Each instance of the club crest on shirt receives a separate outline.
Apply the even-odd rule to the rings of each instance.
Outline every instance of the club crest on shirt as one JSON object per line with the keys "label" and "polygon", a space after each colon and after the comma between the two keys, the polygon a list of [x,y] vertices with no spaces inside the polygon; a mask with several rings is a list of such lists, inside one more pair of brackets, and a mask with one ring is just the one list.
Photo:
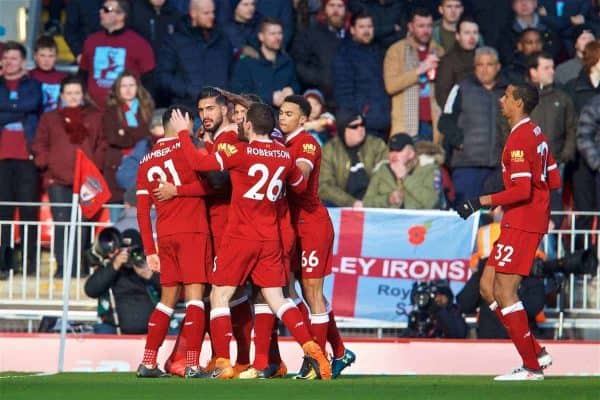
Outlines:
{"label": "club crest on shirt", "polygon": [[234,145],[227,143],[221,143],[217,145],[217,150],[223,152],[228,157],[230,157],[235,154],[238,150]]}
{"label": "club crest on shirt", "polygon": [[302,145],[303,151],[305,153],[313,155],[316,153],[317,148],[315,144],[310,143],[306,143]]}
{"label": "club crest on shirt", "polygon": [[514,162],[524,162],[524,151],[522,150],[512,150],[511,153],[511,161]]}

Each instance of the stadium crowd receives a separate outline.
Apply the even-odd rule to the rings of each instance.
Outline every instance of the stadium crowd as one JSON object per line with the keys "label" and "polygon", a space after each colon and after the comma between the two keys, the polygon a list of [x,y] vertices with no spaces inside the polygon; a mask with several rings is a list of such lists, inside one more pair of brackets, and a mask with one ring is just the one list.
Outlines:
{"label": "stadium crowd", "polygon": [[[323,147],[318,193],[325,206],[412,209],[450,209],[465,200],[502,189],[500,155],[511,128],[500,112],[499,100],[508,84],[530,82],[538,88],[541,101],[531,115],[548,137],[563,179],[563,190],[554,193],[553,210],[598,211],[600,204],[600,132],[597,115],[600,111],[600,53],[600,2],[589,0],[209,0],[49,0],[50,18],[32,50],[12,41],[2,44],[0,91],[0,201],[37,202],[44,190],[52,202],[67,202],[71,199],[76,149],[81,149],[101,170],[113,195],[109,203],[123,204],[135,189],[135,178],[140,160],[164,134],[161,117],[165,108],[177,103],[197,111],[204,88],[217,87],[278,109],[294,94],[303,96],[311,106],[304,128]],[[78,64],[77,76],[56,71],[58,48],[52,35],[62,34]],[[459,307],[474,309],[480,300],[476,288],[458,295]],[[29,229],[27,271],[34,271],[36,256],[36,229]],[[196,115],[194,128],[201,139],[215,121]],[[39,217],[36,206],[20,206],[20,219],[34,221]],[[68,221],[68,209],[52,206],[53,220]],[[0,220],[12,220],[16,207],[1,206]],[[58,278],[63,275],[63,243],[57,245]],[[533,299],[530,320],[534,324],[543,292]],[[228,112],[232,122],[239,122],[238,103],[231,102]],[[506,336],[497,322],[484,337]],[[577,219],[579,229],[591,228],[594,221],[591,217]],[[27,72],[25,62],[28,49],[33,53],[35,68]],[[2,246],[9,247],[10,231],[2,232]],[[553,217],[550,227],[560,226],[564,221]],[[121,217],[120,210],[110,217],[115,222]],[[535,291],[541,283],[532,278]]]}

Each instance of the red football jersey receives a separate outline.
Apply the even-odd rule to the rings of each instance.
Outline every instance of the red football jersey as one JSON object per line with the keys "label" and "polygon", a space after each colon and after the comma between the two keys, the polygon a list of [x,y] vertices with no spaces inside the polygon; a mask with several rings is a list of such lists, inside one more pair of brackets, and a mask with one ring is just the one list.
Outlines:
{"label": "red football jersey", "polygon": [[[208,208],[210,228],[213,235],[218,237],[223,231],[227,224],[227,220],[231,198],[231,187],[229,184],[227,188],[221,188],[219,192],[206,198],[206,203]],[[237,130],[233,130],[231,126],[228,126],[223,129],[216,132],[213,138],[213,143],[207,150],[212,154],[218,151],[224,151],[228,145],[235,145],[238,141]]]}
{"label": "red football jersey", "polygon": [[309,134],[303,130],[299,130],[286,137],[286,146],[293,158],[297,161],[304,161],[311,165],[312,171],[308,180],[306,192],[300,193],[289,193],[288,198],[292,215],[292,222],[295,224],[300,223],[321,223],[324,218],[329,218],[328,212],[321,202],[318,193],[318,189],[321,160],[321,148],[317,141]]}
{"label": "red football jersey", "polygon": [[228,144],[215,154],[207,156],[193,147],[186,131],[179,133],[186,157],[194,169],[199,171],[222,170],[229,169],[232,186],[232,194],[225,236],[261,241],[272,240],[280,241],[278,203],[284,192],[286,184],[294,190],[303,191],[307,184],[289,152],[281,146],[269,139],[248,143],[240,142],[234,145]]}
{"label": "red football jersey", "polygon": [[[540,128],[528,118],[516,124],[512,129],[502,153],[502,174],[505,192],[517,184],[516,179],[530,179],[531,185],[531,193],[527,199],[513,203],[504,205],[504,213],[501,225],[529,232],[543,233],[547,232],[550,213],[550,192],[552,188],[549,182],[559,181],[557,165],[550,150],[547,138]],[[492,195],[492,202],[499,197],[501,193]]]}
{"label": "red football jersey", "polygon": [[179,233],[199,232],[208,234],[208,226],[204,199],[200,197],[176,197],[170,200],[160,202],[155,200],[152,195],[152,190],[155,189],[159,180],[165,180],[177,186],[198,182],[197,174],[190,166],[185,158],[180,140],[176,138],[164,138],[157,141],[150,152],[142,158],[137,176],[136,191],[138,202],[137,216],[145,251],[147,255],[156,253],[150,219],[150,207],[154,202],[157,212],[156,228],[158,237]]}

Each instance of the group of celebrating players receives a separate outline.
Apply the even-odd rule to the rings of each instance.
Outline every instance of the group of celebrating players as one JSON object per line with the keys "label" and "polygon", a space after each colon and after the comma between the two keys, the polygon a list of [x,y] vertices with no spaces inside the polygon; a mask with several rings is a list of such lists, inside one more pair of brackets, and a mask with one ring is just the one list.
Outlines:
{"label": "group of celebrating players", "polygon": [[[251,96],[238,96],[210,86],[202,90],[197,100],[198,112],[202,124],[203,138],[194,142],[192,111],[183,106],[173,105],[162,115],[165,134],[141,161],[137,177],[138,220],[149,267],[161,273],[162,296],[150,318],[143,360],[137,371],[138,377],[162,377],[174,374],[188,378],[247,379],[282,377],[288,372],[280,356],[277,340],[277,317],[303,349],[304,361],[297,379],[331,379],[355,361],[355,355],[345,347],[338,331],[332,311],[323,293],[324,278],[331,273],[334,232],[328,213],[318,197],[318,182],[322,151],[315,139],[302,128],[310,113],[310,104],[301,96],[289,95],[279,109],[278,125],[283,137],[277,135],[274,110],[269,106],[253,100]],[[157,365],[157,352],[165,338],[174,309],[182,291],[186,304],[185,316],[174,350],[162,371]],[[204,368],[200,366],[200,352],[206,332],[210,335],[212,358]],[[155,242],[151,225],[150,208],[154,204],[157,213]],[[237,344],[237,357],[234,365],[230,359],[230,341],[233,336]],[[254,361],[250,362],[251,331],[254,330]],[[326,355],[325,344],[330,343],[333,353],[331,363]],[[294,289],[297,279],[302,290],[303,301]],[[234,112],[239,123],[232,123],[231,116]]]}
{"label": "group of celebrating players", "polygon": [[[168,376],[157,366],[157,352],[166,335],[173,310],[183,287],[186,304],[185,319],[174,350],[165,367],[168,372],[190,378],[245,379],[286,376],[287,369],[280,356],[277,343],[276,318],[280,319],[305,352],[304,361],[296,379],[331,379],[355,361],[355,355],[344,346],[323,291],[323,280],[331,271],[334,232],[330,218],[318,196],[318,182],[321,159],[320,145],[302,128],[311,111],[308,101],[299,95],[287,96],[279,110],[278,124],[282,137],[275,136],[275,112],[270,106],[214,88],[205,88],[198,97],[197,105],[204,132],[203,147],[197,148],[190,135],[193,130],[192,112],[181,106],[171,106],[163,116],[165,135],[141,161],[137,180],[138,220],[149,266],[160,272],[163,289],[160,300],[150,318],[144,357],[136,373],[141,377]],[[483,206],[504,206],[501,232],[481,278],[481,293],[507,330],[523,361],[522,366],[495,380],[543,380],[543,371],[553,360],[531,333],[526,313],[517,293],[522,277],[528,276],[537,247],[548,228],[550,191],[561,187],[561,178],[546,137],[529,116],[540,98],[537,89],[529,84],[509,85],[499,104],[512,129],[501,156],[504,191],[471,199],[457,205],[457,214],[466,219]],[[199,364],[200,350],[206,331],[211,335],[212,359],[204,369]],[[157,211],[157,244],[153,238],[149,209],[153,203]],[[237,341],[237,358],[234,366],[230,360],[230,342],[232,335]],[[255,358],[250,364],[249,355],[252,328],[254,332]],[[330,363],[325,353],[326,342],[330,343],[334,354]],[[300,281],[304,303],[295,291],[296,278]],[[239,117],[238,124],[231,123],[228,117],[232,111]],[[210,287],[210,308],[203,300]]]}

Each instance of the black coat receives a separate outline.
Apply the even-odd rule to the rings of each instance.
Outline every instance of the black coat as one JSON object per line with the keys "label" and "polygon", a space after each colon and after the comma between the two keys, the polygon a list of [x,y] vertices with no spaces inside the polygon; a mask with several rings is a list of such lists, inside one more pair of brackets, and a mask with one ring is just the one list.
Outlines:
{"label": "black coat", "polygon": [[[306,88],[316,88],[320,90],[325,97],[327,105],[329,109],[334,109],[335,102],[333,93],[332,62],[337,50],[343,39],[339,38],[336,32],[332,31],[328,26],[320,23],[313,24],[300,34],[297,35],[292,47],[291,54],[296,63],[297,72],[300,83]],[[349,36],[349,31],[344,33]]]}
{"label": "black coat", "polygon": [[158,13],[148,0],[135,0],[132,4],[131,13],[129,17],[129,26],[146,39],[151,45],[156,56],[159,57],[161,47],[166,38],[174,33],[181,16],[179,12],[168,4],[163,5]]}
{"label": "black coat", "polygon": [[[382,48],[386,49],[397,41],[403,39],[406,35],[406,26],[405,19],[409,12],[407,7],[404,1],[392,0],[387,0],[382,3],[378,0],[349,0],[349,8],[352,13],[356,13],[362,9],[366,10],[373,18],[375,40]],[[400,30],[395,29],[399,26]]]}
{"label": "black coat", "polygon": [[91,34],[101,29],[99,17],[99,10],[105,1],[102,0],[70,0],[66,6],[66,21],[64,27],[64,37],[72,53],[76,56],[80,55],[83,49],[83,44],[86,38]]}
{"label": "black coat", "polygon": [[569,95],[573,101],[576,114],[579,115],[584,106],[596,95],[600,94],[600,85],[596,88],[594,88],[587,73],[583,70],[579,73],[578,77],[568,82],[565,86],[565,90]]}

